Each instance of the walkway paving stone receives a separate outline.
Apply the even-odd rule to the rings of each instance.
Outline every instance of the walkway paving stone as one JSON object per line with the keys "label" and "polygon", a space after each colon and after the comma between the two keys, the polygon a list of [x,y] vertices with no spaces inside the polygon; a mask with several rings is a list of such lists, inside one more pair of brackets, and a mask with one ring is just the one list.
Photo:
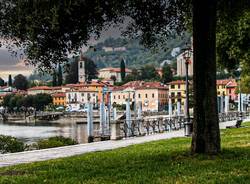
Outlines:
{"label": "walkway paving stone", "polygon": [[[179,130],[177,131],[173,131],[165,133],[155,134],[150,135],[141,137],[137,137],[120,140],[114,141],[111,140],[107,141],[97,142],[85,144],[81,144],[77,145],[54,148],[39,150],[29,151],[16,153],[4,154],[0,155],[0,167],[15,165],[23,163],[28,163],[47,160],[78,155],[92,152],[108,150],[125,147],[136,144],[140,144],[148,142],[172,138],[177,137],[184,137],[184,130]],[[220,128],[224,128],[227,126],[235,125],[235,121],[228,121],[230,122],[220,123]]]}

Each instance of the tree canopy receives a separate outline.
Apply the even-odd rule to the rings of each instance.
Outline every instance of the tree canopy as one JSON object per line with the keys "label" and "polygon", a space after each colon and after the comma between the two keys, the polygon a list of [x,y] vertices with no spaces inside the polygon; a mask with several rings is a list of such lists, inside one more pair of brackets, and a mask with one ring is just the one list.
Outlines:
{"label": "tree canopy", "polygon": [[26,90],[28,87],[28,81],[26,77],[21,74],[18,74],[18,75],[14,77],[14,80],[13,85],[16,89],[21,90]]}

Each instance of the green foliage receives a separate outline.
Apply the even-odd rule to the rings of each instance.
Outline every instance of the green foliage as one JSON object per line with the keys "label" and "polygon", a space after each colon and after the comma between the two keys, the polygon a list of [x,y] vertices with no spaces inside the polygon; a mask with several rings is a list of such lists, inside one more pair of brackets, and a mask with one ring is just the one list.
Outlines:
{"label": "green foliage", "polygon": [[19,90],[27,90],[28,86],[28,81],[26,77],[21,74],[18,74],[18,75],[14,77],[13,87],[14,87]]}
{"label": "green foliage", "polygon": [[144,184],[151,183],[155,184],[170,183],[234,183],[241,183],[248,184],[250,181],[250,149],[249,144],[250,140],[249,136],[250,132],[249,124],[243,124],[244,128],[222,130],[222,152],[217,156],[195,155],[189,155],[190,138],[176,138],[168,140],[154,141],[149,143],[134,145],[124,148],[117,149],[109,151],[96,152],[59,159],[7,167],[0,169],[0,183],[55,183],[53,184],[70,183],[102,184],[111,183],[140,183]]}
{"label": "green foliage", "polygon": [[11,111],[22,111],[24,106],[25,109],[23,110],[26,111],[28,107],[33,107],[37,110],[44,110],[44,108],[48,105],[52,103],[52,99],[51,95],[47,94],[28,95],[27,96],[17,95],[12,94],[10,95],[6,95],[3,100],[3,106],[6,107]]}
{"label": "green foliage", "polygon": [[156,68],[152,65],[147,65],[143,66],[140,70],[140,80],[151,81],[159,81],[160,79],[160,77],[156,70]]}
{"label": "green foliage", "polygon": [[8,86],[12,86],[12,77],[13,76],[9,75],[8,80]]}
{"label": "green foliage", "polygon": [[5,85],[5,81],[0,77],[0,86],[4,86]]}
{"label": "green foliage", "polygon": [[164,64],[163,69],[162,67],[162,72],[163,72],[161,81],[166,84],[167,83],[172,81],[173,80],[173,76],[171,68],[168,64]]}
{"label": "green foliage", "polygon": [[0,135],[0,153],[11,153],[24,151],[25,148],[24,143],[11,136]]}
{"label": "green foliage", "polygon": [[[108,38],[104,41],[96,44],[94,52],[91,48],[84,54],[94,60],[98,68],[111,67],[115,67],[120,68],[121,58],[124,58],[126,61],[126,68],[139,68],[144,65],[149,64],[160,65],[165,59],[172,60],[176,58],[171,56],[171,52],[173,48],[180,47],[181,49],[185,47],[185,43],[190,41],[190,33],[184,33],[182,37],[171,37],[165,44],[160,46],[156,49],[148,49],[146,48],[135,39],[121,38],[114,39],[112,38]],[[124,51],[115,51],[105,52],[101,47],[110,47],[115,48],[120,47],[124,47],[127,49]],[[106,42],[108,39],[108,45]]]}
{"label": "green foliage", "polygon": [[44,110],[47,105],[51,104],[53,100],[51,96],[52,95],[46,94],[38,94],[34,96],[34,99],[33,103],[34,103],[33,105],[36,110]]}
{"label": "green foliage", "polygon": [[120,64],[121,76],[121,80],[124,81],[126,74],[126,68],[124,59],[122,59]]}
{"label": "green foliage", "polygon": [[52,86],[57,86],[57,72],[55,70],[53,73]]}
{"label": "green foliage", "polygon": [[58,70],[58,74],[57,78],[58,78],[57,82],[57,86],[62,86],[63,82],[63,75],[61,65],[59,64]]}
{"label": "green foliage", "polygon": [[45,140],[39,140],[37,143],[36,147],[39,149],[43,149],[57,147],[72,145],[78,144],[77,143],[77,142],[70,138],[66,138],[61,136],[57,136],[55,137],[50,137],[49,139]]}
{"label": "green foliage", "polygon": [[78,60],[79,58],[77,57],[72,58],[73,62],[72,60],[69,66],[68,66],[69,68],[65,79],[65,83],[68,84],[74,84],[78,83]]}

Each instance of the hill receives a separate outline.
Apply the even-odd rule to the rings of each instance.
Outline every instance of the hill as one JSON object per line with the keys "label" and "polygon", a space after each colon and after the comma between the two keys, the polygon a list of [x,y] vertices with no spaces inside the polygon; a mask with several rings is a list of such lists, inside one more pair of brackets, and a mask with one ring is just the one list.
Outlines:
{"label": "hill", "polygon": [[154,49],[149,49],[140,44],[138,40],[131,40],[124,38],[119,38],[115,39],[113,38],[109,38],[104,41],[97,44],[92,48],[85,52],[86,56],[91,58],[94,61],[98,68],[111,67],[120,67],[120,62],[123,57],[126,61],[127,67],[132,68],[139,68],[146,64],[152,64],[157,67],[165,60],[175,60],[176,53],[185,47],[186,43],[190,43],[190,34],[186,33],[181,37],[175,37],[168,39],[167,43],[160,48]]}

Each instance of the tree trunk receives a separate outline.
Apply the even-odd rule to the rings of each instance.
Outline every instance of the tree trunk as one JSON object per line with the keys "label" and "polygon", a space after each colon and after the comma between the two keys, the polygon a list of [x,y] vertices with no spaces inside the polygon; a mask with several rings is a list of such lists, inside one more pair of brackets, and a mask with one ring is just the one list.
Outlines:
{"label": "tree trunk", "polygon": [[192,153],[199,153],[216,154],[220,152],[220,136],[217,105],[216,78],[216,0],[193,0],[193,35],[194,57],[194,77],[193,75],[194,83],[194,117],[193,124],[192,147],[191,149]]}

